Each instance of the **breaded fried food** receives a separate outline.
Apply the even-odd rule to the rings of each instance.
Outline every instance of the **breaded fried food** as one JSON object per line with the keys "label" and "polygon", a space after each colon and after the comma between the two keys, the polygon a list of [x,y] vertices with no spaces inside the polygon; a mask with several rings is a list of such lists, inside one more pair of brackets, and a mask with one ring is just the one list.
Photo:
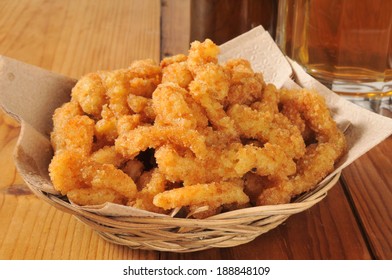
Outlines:
{"label": "breaded fried food", "polygon": [[261,99],[262,90],[265,85],[263,77],[261,73],[255,73],[251,67],[250,62],[244,59],[232,59],[227,61],[224,67],[226,71],[230,76],[230,86],[227,101],[226,99],[227,105],[240,104],[244,104],[249,105]]}
{"label": "breaded fried food", "polygon": [[60,151],[55,154],[50,163],[49,168],[49,175],[55,189],[65,195],[70,191],[74,189],[80,189],[88,187],[81,175],[80,171],[85,164],[82,155],[76,151]]}
{"label": "breaded fried food", "polygon": [[[80,189],[91,188],[95,190],[109,189],[127,200],[132,199],[136,196],[137,190],[137,186],[131,178],[121,170],[116,168],[113,164],[100,163],[75,151],[69,150],[63,150],[56,153],[49,166],[49,174],[55,188],[63,194],[68,194],[69,191],[76,189]],[[83,194],[76,192],[78,195]]]}
{"label": "breaded fried food", "polygon": [[106,164],[111,164],[118,168],[118,167],[122,166],[122,165],[126,160],[123,156],[116,151],[114,146],[104,146],[104,147],[98,150],[91,154],[91,159],[99,163]]}
{"label": "breaded fried food", "polygon": [[225,112],[223,102],[227,98],[230,82],[229,77],[223,68],[223,67],[213,63],[206,63],[208,64],[198,66],[194,80],[189,85],[189,92],[193,99],[199,103],[204,109],[209,120],[214,128],[223,132],[229,137],[235,138],[238,137],[238,133],[234,125],[234,123]]}
{"label": "breaded fried food", "polygon": [[101,147],[110,144],[111,146],[114,142],[114,140],[118,137],[117,124],[117,119],[115,115],[111,109],[109,108],[107,104],[105,104],[102,109],[101,114],[101,119],[97,120],[95,124],[95,134],[98,146]]}
{"label": "breaded fried food", "polygon": [[313,188],[318,182],[329,174],[333,169],[335,164],[345,152],[347,148],[346,139],[335,123],[323,98],[313,91],[305,90],[298,90],[294,91],[282,90],[281,99],[283,104],[290,102],[295,106],[308,125],[311,130],[315,135],[314,143],[307,146],[305,153],[297,162],[297,173],[287,181],[270,188],[260,194],[259,204],[275,204],[288,203],[292,197],[294,197]]}
{"label": "breaded fried food", "polygon": [[[145,168],[143,162],[137,159],[132,159],[134,160],[128,160],[121,169],[124,173],[125,173],[130,177],[131,177],[134,182],[137,182],[141,176]],[[137,185],[139,190],[140,186],[138,185]]]}
{"label": "breaded fried food", "polygon": [[197,125],[197,120],[193,115],[193,111],[188,104],[186,100],[186,96],[188,95],[187,91],[175,83],[168,82],[160,85],[154,92],[152,100],[152,106],[156,115],[155,124],[163,126],[167,125],[174,126],[178,126],[191,129],[196,129]]}
{"label": "breaded fried food", "polygon": [[202,158],[206,156],[208,152],[203,135],[196,130],[187,129],[179,126],[140,126],[125,133],[120,134],[115,143],[116,150],[121,153],[125,157],[131,159],[149,148],[156,148],[161,146],[166,143],[170,143],[182,147],[186,147],[192,150],[198,158]]}
{"label": "breaded fried food", "polygon": [[94,121],[85,115],[83,116],[75,116],[66,121],[61,128],[59,127],[55,129],[51,136],[51,140],[53,145],[58,151],[63,150],[74,150],[86,155],[91,153],[93,145],[94,127]]}
{"label": "breaded fried food", "polygon": [[264,143],[270,143],[275,144],[281,147],[289,157],[297,159],[303,156],[305,152],[305,144],[300,131],[296,126],[292,124],[290,120],[281,113],[272,113],[269,111],[262,111],[254,110],[250,107],[244,105],[234,104],[228,111],[228,115],[233,119],[241,134],[248,138],[256,139]]}
{"label": "breaded fried food", "polygon": [[246,203],[250,200],[243,191],[242,180],[234,180],[225,182],[205,184],[199,184],[187,186],[170,190],[157,194],[154,198],[154,204],[164,209],[172,209],[178,207],[184,206],[207,205],[212,208],[216,208],[222,205],[235,202],[242,203]]}
{"label": "breaded fried food", "polygon": [[100,205],[109,202],[119,204],[124,204],[127,202],[127,198],[116,192],[111,189],[106,189],[84,188],[71,189],[67,194],[67,197],[74,203],[81,205]]}
{"label": "breaded fried food", "polygon": [[133,199],[136,195],[137,191],[137,187],[132,178],[122,171],[111,164],[103,164],[87,159],[85,163],[80,171],[80,175],[81,175],[85,183],[90,186],[94,189],[110,189],[125,197],[129,199]]}
{"label": "breaded fried food", "polygon": [[186,61],[182,61],[182,62],[173,63],[166,66],[162,71],[162,83],[167,83],[171,82],[174,83],[183,88],[187,88],[189,84],[193,79],[193,78],[192,74],[188,68]]}
{"label": "breaded fried food", "polygon": [[91,73],[82,77],[73,88],[71,93],[72,99],[79,103],[82,109],[86,114],[94,116],[95,118],[99,118],[102,108],[107,102],[106,90],[104,86],[101,78],[99,74],[95,73]]}
{"label": "breaded fried food", "polygon": [[101,204],[107,202],[121,204],[147,211],[163,214],[177,213],[180,208],[187,217],[201,219],[226,211],[255,206],[289,203],[297,196],[312,189],[334,169],[334,165],[346,152],[346,142],[344,136],[335,123],[322,97],[313,91],[280,89],[264,81],[263,74],[254,71],[249,61],[241,58],[230,59],[223,64],[218,63],[219,47],[208,39],[203,42],[196,41],[191,44],[188,54],[181,54],[165,58],[158,64],[149,59],[135,61],[127,68],[87,74],[80,79],[72,90],[70,102],[64,104],[54,112],[51,139],[54,155],[49,166],[50,177],[56,190],[67,196],[74,203],[81,205]]}
{"label": "breaded fried food", "polygon": [[174,146],[170,145],[163,146],[156,150],[155,155],[156,160],[161,171],[170,181],[183,181],[185,185],[191,185],[200,182],[205,183],[243,177],[246,173],[251,171],[263,176],[274,175],[282,177],[294,174],[296,170],[295,162],[287,156],[279,146],[268,144],[262,148],[251,145],[244,145],[237,143],[223,150],[218,149],[211,149],[211,153],[208,154],[206,158],[200,159],[196,158],[193,154],[185,151],[181,153]]}
{"label": "breaded fried food", "polygon": [[195,41],[191,43],[191,46],[188,55],[187,61],[188,69],[192,72],[193,76],[198,71],[199,67],[203,67],[203,65],[210,63],[216,64],[218,61],[218,55],[220,51],[219,47],[213,43],[210,39],[207,39],[203,42]]}
{"label": "breaded fried food", "polygon": [[127,103],[132,112],[141,116],[143,122],[146,123],[153,123],[155,119],[156,115],[156,114],[152,106],[153,103],[151,98],[130,94],[129,94],[127,98]]}
{"label": "breaded fried food", "polygon": [[160,172],[158,168],[156,168],[150,171],[151,174],[150,179],[142,188],[138,193],[136,199],[128,204],[128,205],[132,206],[136,208],[145,210],[158,213],[165,213],[164,209],[154,204],[153,200],[156,195],[165,191],[167,182],[165,176]]}

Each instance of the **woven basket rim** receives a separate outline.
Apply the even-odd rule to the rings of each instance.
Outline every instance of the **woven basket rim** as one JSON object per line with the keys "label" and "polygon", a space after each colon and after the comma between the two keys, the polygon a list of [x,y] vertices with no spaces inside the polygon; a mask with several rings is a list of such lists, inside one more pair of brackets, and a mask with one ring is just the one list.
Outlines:
{"label": "woven basket rim", "polygon": [[[303,194],[294,201],[286,204],[272,205],[254,206],[230,211],[222,213],[203,219],[172,217],[168,215],[154,216],[118,216],[115,220],[139,219],[148,221],[165,220],[181,221],[185,220],[200,221],[206,221],[206,223],[210,223],[212,221],[221,221],[227,219],[234,219],[240,216],[247,216],[252,215],[256,212],[266,216],[275,215],[295,214],[296,213],[307,209],[322,200],[330,189],[335,185],[341,176],[341,172],[338,172],[330,177],[319,186],[310,191]],[[34,186],[32,183],[27,182],[29,189],[40,198],[43,199],[59,209],[75,215],[84,215],[91,218],[95,216],[114,218],[111,216],[100,215],[87,210],[75,207],[62,196],[47,193]]]}
{"label": "woven basket rim", "polygon": [[326,197],[328,191],[336,184],[342,172],[338,172],[325,180],[314,189],[298,197],[294,202],[286,204],[258,206],[235,210],[215,215],[204,219],[182,218],[167,216],[142,217],[128,216],[106,216],[75,207],[62,197],[44,192],[30,183],[26,182],[33,193],[59,210],[70,214],[95,231],[106,240],[112,243],[130,247],[132,249],[150,250],[183,253],[205,250],[211,248],[224,248],[236,246],[247,243],[281,224],[292,215],[305,211],[319,202]]}

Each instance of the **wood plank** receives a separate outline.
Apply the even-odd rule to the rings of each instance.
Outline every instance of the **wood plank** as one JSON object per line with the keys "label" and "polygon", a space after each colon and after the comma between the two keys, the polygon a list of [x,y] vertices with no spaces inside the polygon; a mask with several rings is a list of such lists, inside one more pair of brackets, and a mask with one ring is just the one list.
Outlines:
{"label": "wood plank", "polygon": [[[390,245],[391,235],[382,228],[383,219],[391,220],[390,209],[385,201],[390,201],[391,178],[385,166],[391,166],[390,158],[386,159],[391,153],[391,140],[377,148],[375,153],[384,153],[380,158],[370,153],[345,172],[353,181],[346,180],[349,192],[358,208],[357,213],[366,217],[359,225],[345,197],[345,191],[340,184],[335,186],[324,201],[307,211],[291,217],[283,225],[247,244],[232,248],[210,250],[186,254],[167,253],[133,250],[107,242],[72,216],[58,210],[30,194],[17,174],[11,161],[13,148],[20,128],[9,124],[0,114],[0,211],[0,259],[207,259],[368,259],[372,257],[368,250],[367,239],[377,258],[391,258],[390,253],[381,247]],[[39,66],[76,78],[89,71],[125,67],[134,59],[150,57],[158,61],[160,56],[159,36],[160,0],[108,1],[104,0],[68,1],[21,0],[21,1],[0,1],[0,53]],[[377,196],[372,194],[373,190],[363,190],[367,184],[385,184],[376,190]],[[369,236],[365,241],[359,228],[363,223]],[[375,180],[377,168],[383,168],[381,180]],[[379,211],[382,215],[374,221],[370,221]],[[372,180],[365,176],[366,171],[373,174]],[[358,179],[363,185],[357,190]],[[372,198],[371,202],[367,201],[369,193]],[[175,36],[182,33],[171,31]],[[179,52],[172,47],[173,54]],[[379,236],[383,236],[381,241],[376,240]],[[373,215],[366,216],[366,210]]]}
{"label": "wood plank", "polygon": [[117,245],[107,242],[89,228],[67,213],[60,211],[32,195],[26,195],[22,194],[14,195],[1,192],[0,198],[3,202],[0,213],[1,226],[0,235],[0,259],[60,259],[64,260],[73,259],[156,259],[159,253],[152,251],[146,251],[132,250],[124,246]]}
{"label": "wood plank", "polygon": [[366,243],[348,202],[342,187],[339,183],[334,186],[325,199],[318,204],[308,210],[292,216],[283,224],[249,243],[237,247],[222,249],[214,249],[186,254],[164,253],[161,254],[161,259],[306,259],[371,259]]}
{"label": "wood plank", "polygon": [[161,58],[165,57],[170,56],[177,54],[187,54],[189,48],[190,38],[190,0],[161,0],[162,9],[162,35]]}
{"label": "wood plank", "polygon": [[274,0],[216,0],[212,1],[208,0],[191,0],[191,26],[190,37],[191,41],[196,40],[203,41],[204,39],[209,38],[219,45],[224,43],[229,40],[261,24],[274,38],[275,34],[278,5],[278,1]]}
{"label": "wood plank", "polygon": [[202,41],[209,38],[218,44],[221,44],[261,24],[274,36],[276,26],[277,8],[277,2],[274,0],[248,0],[244,1],[230,0],[220,0],[216,1],[200,0],[162,0],[162,44],[161,57],[169,56],[181,53],[187,53],[191,41],[198,40]]}
{"label": "wood plank", "polygon": [[9,186],[23,184],[23,180],[17,172],[15,165],[13,163],[13,153],[14,149],[20,130],[19,124],[0,109],[0,190]]}
{"label": "wood plank", "polygon": [[357,213],[365,231],[374,255],[378,259],[392,259],[392,185],[392,136],[391,136],[343,170],[343,176]]}
{"label": "wood plank", "polygon": [[136,59],[152,58],[158,62],[160,53],[160,0],[147,0],[141,5],[139,0],[121,0],[111,1],[101,0],[69,1],[57,0],[53,1],[37,0],[22,0],[20,1],[2,1],[0,12],[0,53],[34,65],[76,78],[91,71],[119,68],[128,66],[130,62]]}
{"label": "wood plank", "polygon": [[[119,0],[113,1],[101,0],[69,1],[57,0],[52,1],[38,0],[21,0],[19,1],[0,1],[0,54],[4,55],[75,78],[92,71],[125,67],[135,59],[151,58],[158,61],[160,57],[160,0]],[[40,200],[30,193],[17,173],[12,160],[12,154],[20,128],[0,111],[0,259],[156,259],[159,253],[134,250],[107,242],[90,229],[70,215],[60,211]]]}

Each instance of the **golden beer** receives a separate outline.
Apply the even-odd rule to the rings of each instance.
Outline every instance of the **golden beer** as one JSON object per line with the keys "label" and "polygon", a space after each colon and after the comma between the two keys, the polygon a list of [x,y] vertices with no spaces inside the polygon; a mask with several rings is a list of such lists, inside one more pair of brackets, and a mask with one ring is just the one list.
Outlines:
{"label": "golden beer", "polygon": [[391,110],[392,81],[392,1],[386,0],[280,0],[277,33],[276,41],[284,53],[302,65],[306,70],[310,74],[337,93],[351,98],[355,102],[359,102],[376,112],[380,112],[380,106]]}

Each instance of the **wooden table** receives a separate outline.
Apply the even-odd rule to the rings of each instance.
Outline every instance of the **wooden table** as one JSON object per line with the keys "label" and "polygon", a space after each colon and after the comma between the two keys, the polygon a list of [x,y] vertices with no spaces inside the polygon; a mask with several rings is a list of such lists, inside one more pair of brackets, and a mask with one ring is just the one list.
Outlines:
{"label": "wooden table", "polygon": [[[292,216],[282,225],[247,244],[227,249],[212,249],[199,252],[182,254],[135,250],[109,243],[72,216],[62,212],[35,197],[31,193],[18,174],[13,163],[12,154],[19,132],[19,125],[4,114],[0,112],[0,259],[392,259],[392,137],[390,137],[345,169],[340,180],[323,201],[305,212]],[[189,1],[129,0],[120,1],[96,0],[69,1],[21,0],[0,0],[0,54],[4,55],[75,78],[90,71],[126,67],[133,59],[152,58],[157,61],[164,55],[179,53],[187,49],[189,44]],[[162,27],[160,19],[162,13]]]}

